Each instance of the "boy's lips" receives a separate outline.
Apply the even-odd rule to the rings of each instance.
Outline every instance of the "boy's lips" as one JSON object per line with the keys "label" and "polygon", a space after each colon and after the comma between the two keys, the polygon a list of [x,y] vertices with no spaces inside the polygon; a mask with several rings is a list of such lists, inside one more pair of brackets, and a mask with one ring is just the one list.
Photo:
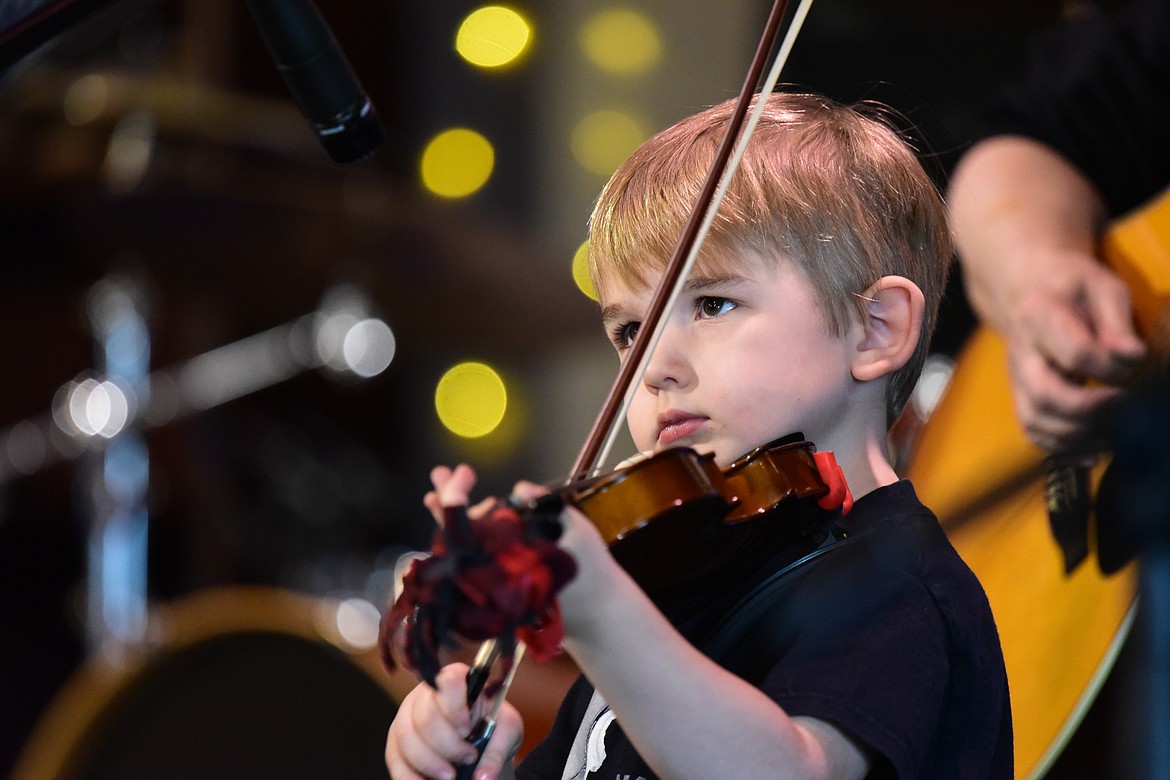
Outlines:
{"label": "boy's lips", "polygon": [[709,421],[707,417],[691,413],[674,410],[670,410],[659,415],[657,419],[659,431],[657,440],[660,447],[666,447],[692,436]]}

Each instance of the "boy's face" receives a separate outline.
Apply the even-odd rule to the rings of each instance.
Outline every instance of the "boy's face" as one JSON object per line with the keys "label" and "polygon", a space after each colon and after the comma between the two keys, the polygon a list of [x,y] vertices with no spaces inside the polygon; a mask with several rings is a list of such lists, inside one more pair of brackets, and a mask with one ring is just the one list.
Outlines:
{"label": "boy's face", "polygon": [[[810,282],[791,262],[754,260],[735,264],[741,270],[709,275],[696,270],[683,291],[628,411],[627,423],[639,451],[656,451],[672,446],[689,446],[702,453],[714,452],[718,466],[725,468],[743,453],[798,430],[821,449],[831,449],[834,434],[846,418],[846,397],[852,379],[849,360],[854,327],[843,337],[830,336]],[[600,290],[605,328],[623,360],[654,292],[652,288],[614,282]]]}

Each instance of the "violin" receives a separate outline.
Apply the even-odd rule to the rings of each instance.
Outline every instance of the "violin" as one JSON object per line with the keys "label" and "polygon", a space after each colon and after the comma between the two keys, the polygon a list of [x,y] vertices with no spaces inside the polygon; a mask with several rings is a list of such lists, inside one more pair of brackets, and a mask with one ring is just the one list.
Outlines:
{"label": "violin", "polygon": [[816,512],[781,511],[804,499],[837,499],[841,491],[831,489],[814,454],[814,445],[797,432],[750,451],[722,470],[715,465],[713,454],[699,454],[690,448],[678,447],[655,453],[614,472],[563,490],[558,498],[580,509],[600,532],[618,563],[651,595],[717,571],[748,546],[772,549],[803,537],[817,524],[819,516]]}
{"label": "violin", "polygon": [[[698,578],[718,576],[722,586],[781,552],[788,554],[828,518],[824,511],[852,503],[842,475],[830,453],[817,453],[801,433],[795,433],[750,451],[721,471],[713,456],[679,446],[640,459],[614,472],[553,491],[525,508],[504,504],[474,524],[463,507],[444,508],[445,518],[431,558],[414,561],[403,582],[403,594],[383,618],[380,639],[383,660],[391,669],[393,636],[406,617],[406,655],[412,666],[432,684],[439,667],[438,648],[449,632],[484,641],[467,676],[468,706],[484,694],[494,698],[490,714],[498,711],[526,644],[539,661],[558,653],[562,632],[554,596],[575,574],[575,561],[554,542],[560,531],[559,515],[567,502],[582,511],[598,530],[617,561],[662,609],[686,605],[673,600]],[[495,726],[493,713],[478,722],[469,739],[481,752]],[[467,780],[474,766],[460,767],[456,778]],[[500,679],[488,685],[495,665],[502,665]]]}

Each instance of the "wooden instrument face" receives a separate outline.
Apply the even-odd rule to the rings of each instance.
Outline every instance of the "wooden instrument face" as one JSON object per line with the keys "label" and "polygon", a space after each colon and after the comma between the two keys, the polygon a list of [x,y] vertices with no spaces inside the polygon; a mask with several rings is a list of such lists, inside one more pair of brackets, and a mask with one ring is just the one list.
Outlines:
{"label": "wooden instrument face", "polygon": [[743,568],[745,548],[753,548],[757,554],[803,538],[823,518],[798,502],[819,497],[829,492],[814,460],[812,444],[797,432],[749,452],[723,471],[715,463],[713,453],[701,454],[684,447],[666,449],[587,484],[568,499],[584,512],[600,531],[618,561],[648,593],[661,595],[704,577],[717,577],[722,570]]}
{"label": "wooden instrument face", "polygon": [[[1130,626],[1137,589],[1136,565],[1132,564],[1108,577],[1101,572],[1093,555],[1069,574],[1049,526],[1044,487],[1044,453],[1027,440],[1014,416],[1005,343],[989,329],[977,330],[960,355],[946,395],[923,428],[905,471],[925,504],[935,511],[954,546],[980,579],[987,593],[1000,633],[1011,692],[1018,778],[1042,775],[1074,731],[1110,669]],[[1110,227],[1102,246],[1107,261],[1130,287],[1139,329],[1148,337],[1170,300],[1170,193]],[[1105,465],[1101,464],[1092,475],[1095,489]],[[1109,518],[1091,519],[1106,524]]]}

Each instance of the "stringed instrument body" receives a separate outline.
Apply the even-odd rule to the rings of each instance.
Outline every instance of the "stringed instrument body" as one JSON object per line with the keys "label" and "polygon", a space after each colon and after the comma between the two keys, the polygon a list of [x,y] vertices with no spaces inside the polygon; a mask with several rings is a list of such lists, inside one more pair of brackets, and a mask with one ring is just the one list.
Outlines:
{"label": "stringed instrument body", "polygon": [[[1136,563],[1106,576],[1092,554],[1070,573],[1050,528],[1045,494],[1044,453],[1027,440],[1014,415],[1004,342],[988,328],[980,328],[973,334],[960,354],[946,394],[919,433],[905,471],[924,503],[935,511],[954,546],[976,574],[986,590],[1001,637],[1012,700],[1017,777],[1039,777],[1048,769],[1077,727],[1110,670],[1131,625],[1137,590]],[[1139,332],[1148,338],[1156,329],[1170,299],[1170,194],[1168,190],[1145,206],[1113,224],[1102,239],[1102,256],[1130,288]],[[1091,481],[1095,490],[1105,466],[1104,462],[1095,468]],[[1109,523],[1107,516],[1089,522]]]}

